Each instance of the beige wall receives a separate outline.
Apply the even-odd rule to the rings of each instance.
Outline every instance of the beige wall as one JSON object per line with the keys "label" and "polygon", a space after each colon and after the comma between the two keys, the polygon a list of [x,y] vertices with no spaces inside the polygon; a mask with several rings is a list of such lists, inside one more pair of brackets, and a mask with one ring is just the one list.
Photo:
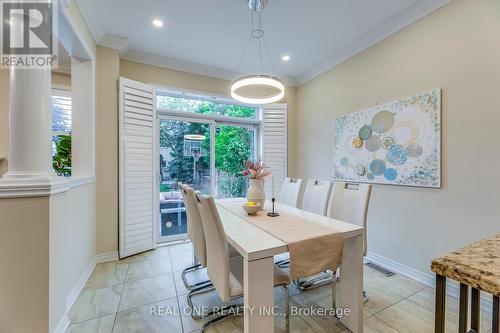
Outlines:
{"label": "beige wall", "polygon": [[96,74],[97,101],[96,124],[96,174],[97,196],[97,253],[118,252],[118,82],[120,66],[119,53],[115,50],[98,46],[97,51]]}
{"label": "beige wall", "polygon": [[48,197],[43,198],[0,199],[0,262],[2,266],[0,277],[0,332],[13,333],[47,332],[49,328],[49,209]]}
{"label": "beige wall", "polygon": [[457,0],[304,85],[298,89],[297,143],[298,176],[332,179],[332,132],[333,118],[339,115],[360,110],[371,106],[437,88],[443,88],[442,123],[442,159],[443,189],[430,189],[375,185],[369,210],[368,225],[369,250],[375,253],[421,271],[428,272],[431,259],[441,253],[500,231],[498,219],[500,215],[500,154],[497,146],[500,115],[500,2],[496,0]]}
{"label": "beige wall", "polygon": [[62,73],[58,72],[52,72],[52,83],[53,87],[55,85],[63,86],[71,88],[71,74]]}

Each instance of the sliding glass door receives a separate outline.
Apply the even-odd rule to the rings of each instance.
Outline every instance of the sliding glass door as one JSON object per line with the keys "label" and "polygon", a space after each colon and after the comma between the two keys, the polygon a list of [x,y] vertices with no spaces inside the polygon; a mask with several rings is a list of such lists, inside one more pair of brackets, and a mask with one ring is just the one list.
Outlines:
{"label": "sliding glass door", "polygon": [[186,238],[187,226],[186,209],[180,192],[177,187],[178,181],[189,185],[202,194],[208,194],[218,198],[245,197],[248,185],[246,177],[240,176],[244,160],[255,159],[256,155],[256,125],[227,123],[189,117],[167,116],[160,116],[158,125],[159,131],[158,141],[159,145],[159,215],[158,242],[166,242]]}
{"label": "sliding glass door", "polygon": [[242,197],[246,196],[248,185],[248,181],[246,177],[242,177],[240,173],[243,167],[243,161],[255,158],[255,150],[256,142],[255,127],[251,125],[250,126],[229,124],[217,124],[215,139],[215,160],[216,182],[214,197],[219,198],[225,198]]}
{"label": "sliding glass door", "polygon": [[158,241],[162,242],[176,240],[185,238],[187,230],[186,209],[180,192],[177,187],[178,181],[187,184],[202,194],[212,194],[212,144],[213,122],[207,121],[194,121],[181,118],[161,117],[159,121],[159,206],[160,217],[159,236]]}

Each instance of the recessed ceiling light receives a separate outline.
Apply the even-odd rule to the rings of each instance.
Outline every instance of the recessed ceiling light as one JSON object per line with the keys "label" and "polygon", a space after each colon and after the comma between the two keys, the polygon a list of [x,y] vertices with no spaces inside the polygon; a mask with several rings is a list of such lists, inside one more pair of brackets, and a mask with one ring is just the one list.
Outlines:
{"label": "recessed ceiling light", "polygon": [[282,60],[286,62],[290,60],[290,56],[288,55],[284,55],[283,57],[282,55]]}
{"label": "recessed ceiling light", "polygon": [[163,23],[162,21],[158,19],[154,19],[152,22],[153,25],[158,28],[163,27]]}

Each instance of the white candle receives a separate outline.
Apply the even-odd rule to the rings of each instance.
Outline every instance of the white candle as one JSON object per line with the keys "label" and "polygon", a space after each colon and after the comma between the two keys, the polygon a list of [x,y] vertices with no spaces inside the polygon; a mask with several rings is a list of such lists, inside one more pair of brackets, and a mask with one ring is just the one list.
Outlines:
{"label": "white candle", "polygon": [[272,198],[275,198],[275,194],[274,189],[275,191],[274,186],[274,176],[272,175],[271,179],[272,177]]}

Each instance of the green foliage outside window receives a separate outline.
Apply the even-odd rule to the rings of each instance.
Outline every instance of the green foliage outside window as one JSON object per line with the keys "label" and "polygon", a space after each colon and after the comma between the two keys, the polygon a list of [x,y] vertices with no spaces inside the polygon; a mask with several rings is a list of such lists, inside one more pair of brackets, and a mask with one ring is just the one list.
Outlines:
{"label": "green foliage outside window", "polygon": [[53,158],[53,168],[57,175],[62,176],[71,176],[71,135],[57,135],[57,138],[55,142],[56,148],[56,152]]}
{"label": "green foliage outside window", "polygon": [[[242,127],[228,126],[218,126],[215,136],[215,165],[218,179],[217,196],[222,197],[238,197],[246,195],[247,179],[239,174],[243,167],[243,160],[253,159],[254,132]],[[183,122],[179,121],[162,121],[160,125],[160,144],[162,148],[170,148],[170,158],[165,157],[166,163],[162,171],[162,180],[172,179],[193,185],[193,158],[184,156],[183,143],[185,134],[203,134],[206,138],[201,147],[207,152],[207,156],[201,157],[196,165],[197,172],[201,173],[209,169],[210,159],[210,128],[208,124]],[[159,95],[158,107],[173,110],[184,110],[198,113],[223,115],[232,117],[255,118],[257,111],[253,108],[236,105],[222,104],[193,100],[187,100]]]}

